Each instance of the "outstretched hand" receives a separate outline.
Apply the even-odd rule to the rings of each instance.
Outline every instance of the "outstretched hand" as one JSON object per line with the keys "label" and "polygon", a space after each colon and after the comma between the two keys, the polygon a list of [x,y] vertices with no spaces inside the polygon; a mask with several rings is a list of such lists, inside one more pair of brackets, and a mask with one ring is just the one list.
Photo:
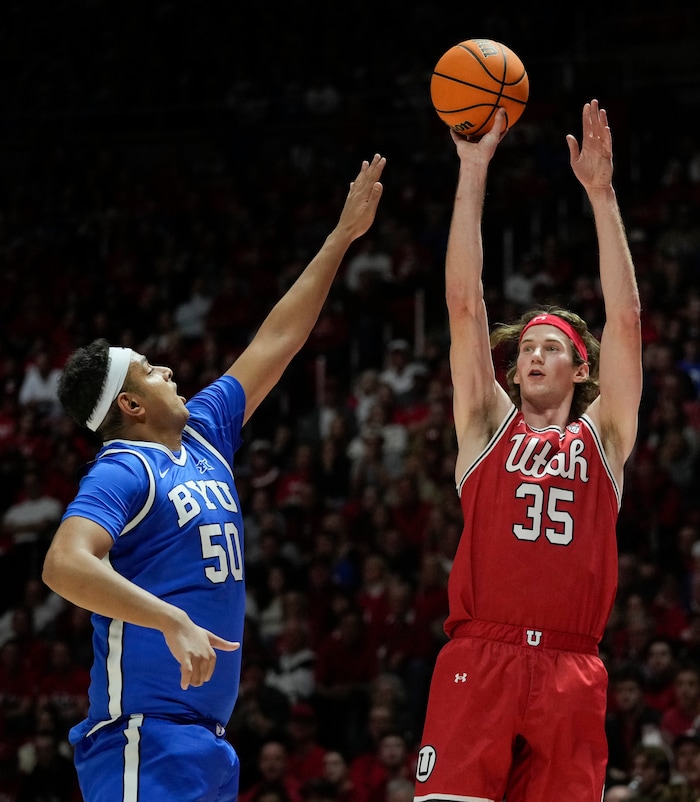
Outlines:
{"label": "outstretched hand", "polygon": [[493,126],[489,131],[478,137],[459,134],[450,128],[450,134],[457,148],[458,154],[461,160],[472,159],[481,160],[485,163],[490,162],[498,145],[507,134],[506,113],[504,109],[499,108],[496,113]]}
{"label": "outstretched hand", "polygon": [[375,154],[371,162],[363,161],[360,171],[351,185],[339,220],[338,227],[346,231],[352,241],[363,235],[372,225],[383,190],[383,186],[379,180],[387,160],[379,154]]}
{"label": "outstretched hand", "polygon": [[586,190],[609,188],[612,182],[613,169],[612,148],[612,139],[606,111],[600,107],[598,100],[594,99],[583,106],[582,125],[583,135],[580,149],[576,137],[570,134],[566,136],[570,154],[570,164],[575,175]]}

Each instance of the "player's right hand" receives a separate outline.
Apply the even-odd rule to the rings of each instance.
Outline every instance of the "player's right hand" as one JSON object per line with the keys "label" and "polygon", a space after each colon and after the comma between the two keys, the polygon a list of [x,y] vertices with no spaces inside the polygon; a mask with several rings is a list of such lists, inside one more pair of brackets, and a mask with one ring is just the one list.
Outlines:
{"label": "player's right hand", "polygon": [[180,665],[181,673],[181,688],[185,691],[189,686],[199,687],[212,678],[216,664],[216,654],[215,649],[225,651],[234,651],[240,648],[240,643],[226,640],[195,624],[188,618],[181,625],[163,632],[168,647],[173,655]]}

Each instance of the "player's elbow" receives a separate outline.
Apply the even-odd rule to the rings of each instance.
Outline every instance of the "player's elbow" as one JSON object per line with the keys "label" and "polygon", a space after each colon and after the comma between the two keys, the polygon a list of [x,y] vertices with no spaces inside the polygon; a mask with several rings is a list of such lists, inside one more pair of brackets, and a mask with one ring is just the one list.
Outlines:
{"label": "player's elbow", "polygon": [[52,590],[60,594],[59,588],[62,572],[60,565],[60,560],[57,556],[54,549],[50,547],[44,559],[41,578],[44,584]]}
{"label": "player's elbow", "polygon": [[60,596],[66,597],[66,593],[70,568],[73,564],[73,560],[70,556],[63,553],[63,549],[59,548],[52,544],[48,550],[43,563],[41,578],[45,585]]}

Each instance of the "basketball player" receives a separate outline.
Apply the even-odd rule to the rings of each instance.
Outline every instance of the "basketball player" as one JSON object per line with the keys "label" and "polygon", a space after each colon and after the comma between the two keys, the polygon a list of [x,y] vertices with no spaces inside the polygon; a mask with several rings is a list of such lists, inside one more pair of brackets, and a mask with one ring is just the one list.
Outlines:
{"label": "basketball player", "polygon": [[612,143],[606,113],[594,99],[583,107],[583,143],[567,135],[571,167],[591,203],[596,228],[606,319],[600,346],[579,317],[563,309],[533,310],[516,323],[496,329],[491,344],[512,341],[518,351],[508,376],[510,397],[495,378],[481,279],[482,262],[481,221],[488,167],[502,136],[504,117],[501,110],[495,128],[477,142],[453,134],[460,165],[446,260],[446,292],[451,338],[450,362],[454,389],[454,417],[459,448],[455,475],[465,523],[449,581],[450,610],[445,626],[449,639],[436,660],[417,769],[416,800],[468,802],[562,802],[601,802],[606,764],[605,714],[607,675],[596,651],[616,594],[616,524],[625,463],[635,442],[641,387],[640,303],[631,259],[613,185]]}
{"label": "basketball player", "polygon": [[101,437],[104,445],[67,510],[46,557],[43,577],[47,585],[76,605],[93,611],[94,651],[88,718],[70,731],[84,802],[144,802],[160,800],[233,802],[237,797],[239,767],[237,755],[222,735],[237,697],[245,602],[242,517],[233,477],[234,454],[241,443],[241,430],[310,334],[348,246],[371,227],[382,192],[380,179],[386,160],[376,154],[370,163],[364,162],[348,193],[339,221],[313,260],[270,313],[251,342],[223,376],[187,402],[178,392],[169,367],[151,365],[144,355],[98,341],[73,353],[64,370],[59,394],[66,411]]}

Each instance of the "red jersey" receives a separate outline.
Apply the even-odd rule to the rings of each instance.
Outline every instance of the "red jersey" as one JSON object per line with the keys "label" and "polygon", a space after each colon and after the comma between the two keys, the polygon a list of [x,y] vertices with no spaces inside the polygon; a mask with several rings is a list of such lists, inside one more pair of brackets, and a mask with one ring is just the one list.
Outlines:
{"label": "red jersey", "polygon": [[448,584],[450,611],[444,628],[451,637],[459,623],[474,619],[593,636],[597,641],[602,637],[617,590],[616,524],[620,503],[620,491],[608,465],[597,430],[586,414],[568,425],[563,433],[557,426],[539,430],[527,426],[522,414],[514,406],[492,438],[457,486],[464,517],[464,527]]}

